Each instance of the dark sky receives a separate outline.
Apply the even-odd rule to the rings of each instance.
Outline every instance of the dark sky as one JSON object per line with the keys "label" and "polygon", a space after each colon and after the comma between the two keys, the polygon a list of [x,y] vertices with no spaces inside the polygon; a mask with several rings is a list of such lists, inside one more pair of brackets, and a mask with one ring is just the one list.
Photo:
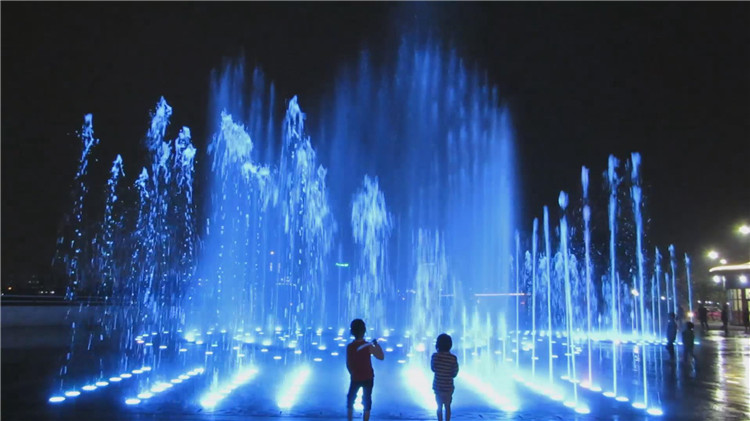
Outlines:
{"label": "dark sky", "polygon": [[136,175],[128,163],[140,159],[142,138],[148,124],[148,111],[163,94],[174,108],[173,126],[190,125],[197,146],[205,146],[210,71],[220,66],[223,58],[243,52],[249,63],[261,65],[284,99],[299,93],[301,103],[317,104],[333,83],[342,64],[356,60],[358,51],[364,47],[383,52],[396,48],[399,35],[409,31],[429,31],[454,44],[462,56],[485,71],[511,111],[515,128],[523,193],[520,208],[524,223],[540,213],[542,205],[555,203],[559,189],[577,191],[581,165],[588,165],[596,176],[604,170],[609,153],[625,157],[634,150],[643,154],[651,244],[677,243],[679,250],[701,255],[711,245],[747,258],[750,238],[743,244],[730,232],[739,221],[750,222],[750,6],[746,3],[507,3],[503,4],[287,3],[74,3],[2,3],[2,276],[48,272],[59,223],[70,206],[69,193],[80,147],[73,133],[80,126],[83,114],[92,111],[102,161],[110,162],[118,152],[124,156],[129,180]]}

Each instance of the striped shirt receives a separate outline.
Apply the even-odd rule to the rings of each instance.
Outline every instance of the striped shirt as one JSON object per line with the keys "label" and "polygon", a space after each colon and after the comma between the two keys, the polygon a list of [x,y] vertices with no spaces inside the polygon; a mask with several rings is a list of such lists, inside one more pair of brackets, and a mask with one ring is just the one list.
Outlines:
{"label": "striped shirt", "polygon": [[459,369],[457,361],[457,357],[449,352],[437,352],[432,354],[431,363],[431,368],[434,373],[433,388],[434,391],[449,392],[453,392],[454,388],[453,378],[457,376]]}

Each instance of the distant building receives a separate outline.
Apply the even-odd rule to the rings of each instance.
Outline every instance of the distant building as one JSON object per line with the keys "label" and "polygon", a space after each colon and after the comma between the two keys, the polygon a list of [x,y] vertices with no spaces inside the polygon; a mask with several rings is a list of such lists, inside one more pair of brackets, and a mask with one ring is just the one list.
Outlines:
{"label": "distant building", "polygon": [[728,302],[730,307],[730,323],[736,325],[743,325],[742,312],[747,309],[750,304],[750,262],[747,263],[734,265],[724,265],[711,268],[709,271],[712,275],[712,280],[723,287],[726,293],[726,302]]}

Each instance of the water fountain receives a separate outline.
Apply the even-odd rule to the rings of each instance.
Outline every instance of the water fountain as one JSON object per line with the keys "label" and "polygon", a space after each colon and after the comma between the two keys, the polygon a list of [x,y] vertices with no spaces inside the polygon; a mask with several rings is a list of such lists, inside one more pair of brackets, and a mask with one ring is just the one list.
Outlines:
{"label": "water fountain", "polygon": [[[206,150],[194,147],[187,126],[169,139],[172,109],[163,97],[157,103],[144,141],[150,162],[136,173],[118,155],[112,168],[101,219],[85,195],[94,181],[85,176],[94,145],[93,118],[87,114],[79,136],[83,144],[69,233],[58,246],[71,283],[67,295],[71,300],[93,285],[102,299],[100,324],[84,327],[71,320],[71,348],[55,381],[51,403],[88,399],[99,389],[116,390],[130,410],[165,404],[165,395],[180,396],[183,407],[219,411],[261,381],[277,403],[245,404],[250,414],[306,414],[324,407],[338,414],[337,399],[299,399],[314,372],[330,387],[344,389],[343,357],[349,319],[364,316],[370,337],[379,337],[388,357],[382,370],[403,371],[408,377],[392,376],[388,386],[409,391],[394,399],[397,407],[431,408],[429,358],[434,338],[444,330],[452,335],[462,368],[458,383],[479,397],[480,404],[508,412],[523,410],[526,396],[540,394],[584,415],[602,394],[655,416],[661,413],[659,392],[649,382],[656,376],[663,315],[691,297],[689,259],[686,255],[686,298],[678,297],[676,251],[670,244],[670,269],[663,271],[657,247],[650,266],[642,215],[645,199],[641,184],[641,156],[633,153],[623,170],[614,155],[602,177],[607,191],[590,190],[590,169],[581,169],[581,199],[559,193],[559,225],[553,225],[548,206],[527,232],[517,228],[513,137],[508,112],[500,105],[498,92],[437,43],[402,42],[393,66],[378,66],[364,53],[355,71],[339,76],[333,96],[324,100],[319,121],[308,121],[296,97],[289,99],[280,132],[275,131],[275,92],[257,69],[246,87],[243,66],[231,62],[214,79],[211,105],[213,134]],[[608,226],[609,244],[595,244],[594,227]],[[607,224],[595,221],[596,210],[606,210]],[[200,159],[210,164],[203,175],[195,167]],[[124,187],[128,174],[136,174],[132,189]],[[206,194],[194,196],[194,184],[201,183]],[[661,274],[671,275],[662,289]]]}

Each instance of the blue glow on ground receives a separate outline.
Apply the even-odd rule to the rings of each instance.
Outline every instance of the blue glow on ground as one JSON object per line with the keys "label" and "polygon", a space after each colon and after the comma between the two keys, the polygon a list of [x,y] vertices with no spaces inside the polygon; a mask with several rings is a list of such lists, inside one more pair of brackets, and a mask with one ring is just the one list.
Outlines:
{"label": "blue glow on ground", "polygon": [[[201,406],[205,409],[212,409],[220,402],[230,394],[237,388],[247,383],[255,377],[258,372],[257,368],[252,367],[244,370],[237,374],[227,383],[213,388],[212,391],[203,396],[200,401]],[[200,369],[201,374],[204,369]]]}
{"label": "blue glow on ground", "polygon": [[297,400],[298,396],[301,392],[311,373],[311,369],[307,366],[302,366],[297,369],[283,384],[277,399],[277,406],[281,409],[289,409],[293,407]]}

